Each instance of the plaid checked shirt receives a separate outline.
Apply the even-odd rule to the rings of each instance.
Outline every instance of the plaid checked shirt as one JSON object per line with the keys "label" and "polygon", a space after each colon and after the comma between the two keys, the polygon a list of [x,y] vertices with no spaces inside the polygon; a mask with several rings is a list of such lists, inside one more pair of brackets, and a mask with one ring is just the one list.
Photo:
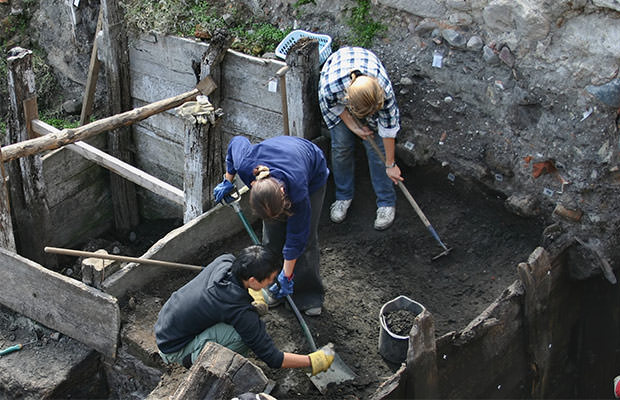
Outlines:
{"label": "plaid checked shirt", "polygon": [[375,131],[378,131],[379,136],[391,138],[395,137],[400,127],[399,122],[399,111],[392,86],[385,69],[375,54],[365,49],[357,47],[344,47],[332,54],[326,61],[321,70],[319,84],[319,103],[323,117],[329,129],[333,128],[341,120],[339,116],[343,111],[346,105],[345,96],[345,90],[351,83],[351,72],[358,71],[363,75],[377,77],[380,86],[385,90],[384,106],[376,113],[367,117],[363,122]]}

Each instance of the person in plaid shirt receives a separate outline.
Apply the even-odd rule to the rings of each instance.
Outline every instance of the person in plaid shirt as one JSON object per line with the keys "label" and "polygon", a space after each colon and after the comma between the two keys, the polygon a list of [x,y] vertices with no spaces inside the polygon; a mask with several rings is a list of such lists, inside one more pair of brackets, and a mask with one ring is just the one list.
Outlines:
{"label": "person in plaid shirt", "polygon": [[[336,187],[336,201],[330,206],[330,217],[333,222],[340,223],[345,219],[354,194],[354,151],[356,135],[362,139],[366,150],[372,184],[376,195],[377,213],[374,226],[377,230],[385,230],[394,222],[396,198],[394,184],[404,180],[398,167],[395,162],[395,138],[399,128],[399,112],[395,99],[394,92],[386,71],[377,56],[370,51],[359,47],[344,47],[332,54],[326,61],[321,70],[319,85],[319,102],[322,114],[331,135],[332,171]],[[382,138],[377,144],[385,156],[385,165],[366,139],[376,133]]]}

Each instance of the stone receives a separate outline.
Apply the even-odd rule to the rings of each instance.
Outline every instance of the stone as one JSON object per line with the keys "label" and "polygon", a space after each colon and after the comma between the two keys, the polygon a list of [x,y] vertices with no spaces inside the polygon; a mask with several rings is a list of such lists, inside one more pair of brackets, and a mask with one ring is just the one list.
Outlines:
{"label": "stone", "polygon": [[477,51],[481,50],[484,45],[483,39],[476,35],[474,35],[468,40],[467,45],[466,45],[468,49]]}
{"label": "stone", "polygon": [[441,33],[442,36],[448,43],[450,45],[457,48],[464,48],[467,42],[465,37],[457,31],[452,29],[444,29]]}
{"label": "stone", "polygon": [[460,26],[464,26],[471,25],[473,21],[471,16],[469,14],[465,13],[454,13],[454,14],[449,15],[448,20],[450,24]]}
{"label": "stone", "polygon": [[507,210],[517,215],[524,217],[533,217],[539,215],[540,211],[538,202],[537,198],[529,194],[513,194],[507,198],[504,205]]}
{"label": "stone", "polygon": [[485,45],[484,47],[483,45],[483,57],[487,64],[492,65],[496,65],[500,63],[500,60],[498,56],[493,49],[492,50],[489,46]]}
{"label": "stone", "polygon": [[419,35],[425,35],[433,31],[438,28],[438,26],[436,22],[429,20],[424,20],[418,24],[415,28],[415,32]]}
{"label": "stone", "polygon": [[67,114],[72,115],[79,115],[81,112],[82,105],[81,101],[75,99],[71,99],[64,102],[61,107],[62,111]]}
{"label": "stone", "polygon": [[413,84],[413,80],[407,77],[402,77],[400,81],[400,84],[404,86],[409,86]]}
{"label": "stone", "polygon": [[616,78],[605,84],[600,86],[590,85],[586,86],[586,91],[591,94],[603,103],[609,106],[617,108],[620,107],[620,78]]}
{"label": "stone", "polygon": [[505,47],[502,47],[499,53],[499,59],[511,68],[514,66],[515,62],[515,57],[507,46],[503,46]]}

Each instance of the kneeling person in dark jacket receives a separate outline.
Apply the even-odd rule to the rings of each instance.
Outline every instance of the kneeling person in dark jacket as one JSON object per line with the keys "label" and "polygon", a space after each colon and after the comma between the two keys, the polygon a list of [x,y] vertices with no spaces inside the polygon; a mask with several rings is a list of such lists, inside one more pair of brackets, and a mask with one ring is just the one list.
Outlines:
{"label": "kneeling person in dark jacket", "polygon": [[256,310],[252,304],[253,299],[248,292],[248,288],[259,291],[272,283],[281,268],[281,264],[276,255],[265,247],[255,245],[243,249],[236,259],[232,254],[225,254],[217,258],[206,267],[193,279],[171,295],[160,311],[155,327],[156,340],[160,355],[165,363],[179,363],[189,368],[197,358],[206,342],[215,342],[243,355],[250,349],[271,368],[292,368],[311,367],[313,375],[328,369],[334,358],[333,349],[328,345],[308,355],[281,352],[274,344]]}

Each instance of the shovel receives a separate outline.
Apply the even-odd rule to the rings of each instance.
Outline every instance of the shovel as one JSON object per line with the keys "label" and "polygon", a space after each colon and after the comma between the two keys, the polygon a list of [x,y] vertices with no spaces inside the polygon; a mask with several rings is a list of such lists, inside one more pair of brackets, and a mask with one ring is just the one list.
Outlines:
{"label": "shovel", "polygon": [[[433,261],[441,257],[449,254],[452,249],[447,247],[441,240],[433,227],[407,189],[404,184],[400,181],[398,181],[397,184],[423,223],[430,232],[433,237],[439,244],[444,250],[440,253],[432,258]],[[369,141],[374,150],[377,154],[383,163],[385,164],[385,158],[383,154],[377,145],[372,136],[369,136],[367,140]]]}
{"label": "shovel", "polygon": [[[344,362],[336,352],[334,360],[329,369],[314,376],[308,375],[315,386],[322,394],[325,394],[330,384],[338,384],[346,381],[355,379],[357,376]],[[286,299],[289,305],[295,314],[299,322],[310,347],[312,352],[316,351],[317,347],[314,341],[311,333],[303,317],[290,296],[286,295]],[[240,197],[227,204],[232,207],[239,217],[254,244],[260,245],[260,242],[244,215],[239,204]]]}

